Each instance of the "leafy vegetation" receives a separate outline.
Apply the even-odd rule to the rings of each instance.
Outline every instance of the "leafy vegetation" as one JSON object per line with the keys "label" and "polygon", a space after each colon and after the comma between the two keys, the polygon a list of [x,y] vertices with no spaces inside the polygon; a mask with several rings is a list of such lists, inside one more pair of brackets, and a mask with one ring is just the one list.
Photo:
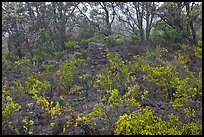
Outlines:
{"label": "leafy vegetation", "polygon": [[[180,122],[178,117],[173,114],[171,114],[170,113],[168,122],[163,121],[161,117],[155,117],[152,110],[147,108],[144,108],[142,112],[138,111],[131,113],[133,114],[128,115],[126,114],[120,117],[120,118],[116,123],[116,128],[114,132],[114,134],[119,135],[117,134],[128,135],[179,135],[188,134],[190,133],[194,135],[199,134],[202,132],[202,127],[200,124],[194,123],[195,124],[189,123],[182,126]],[[191,127],[190,130],[185,126],[189,125]]]}
{"label": "leafy vegetation", "polygon": [[127,2],[123,3],[119,2],[52,2],[46,3],[40,2],[2,2],[2,114],[2,134],[33,135],[39,134],[54,135],[157,135],[202,135],[202,36],[201,31],[202,25],[201,2]]}
{"label": "leafy vegetation", "polygon": [[13,102],[13,100],[10,96],[11,92],[6,90],[6,85],[3,85],[2,88],[2,119],[3,121],[10,117],[16,112],[17,112],[21,109],[21,105],[20,105],[17,103]]}
{"label": "leafy vegetation", "polygon": [[67,41],[65,44],[65,48],[73,47],[77,45],[79,43],[77,41],[69,40],[71,41]]}

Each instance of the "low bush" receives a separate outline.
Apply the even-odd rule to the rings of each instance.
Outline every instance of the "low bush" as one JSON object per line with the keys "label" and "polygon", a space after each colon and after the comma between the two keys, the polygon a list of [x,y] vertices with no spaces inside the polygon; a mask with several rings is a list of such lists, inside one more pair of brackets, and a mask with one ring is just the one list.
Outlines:
{"label": "low bush", "polygon": [[73,40],[68,40],[70,41],[65,42],[65,48],[67,49],[75,46],[78,45],[78,42]]}
{"label": "low bush", "polygon": [[97,75],[96,78],[95,84],[94,84],[96,88],[101,89],[111,90],[112,89],[118,89],[118,90],[122,87],[127,88],[128,84],[130,80],[130,76],[131,72],[129,72],[129,68],[128,67],[118,54],[111,54],[111,53],[107,55],[107,56],[109,63],[109,67],[101,70]]}
{"label": "low bush", "polygon": [[16,104],[11,97],[11,91],[7,90],[7,86],[6,84],[2,86],[2,121],[4,121],[8,118],[12,117],[14,113],[18,112],[21,108],[21,104],[20,106],[17,102]]}
{"label": "low bush", "polygon": [[124,38],[122,38],[122,37],[118,35],[114,36],[115,35],[109,35],[111,36],[107,36],[100,38],[99,42],[102,44],[109,46],[116,46],[120,45],[124,43]]}
{"label": "low bush", "polygon": [[202,125],[198,123],[187,123],[183,125],[181,124],[179,119],[176,115],[172,114],[169,114],[169,120],[167,121],[162,120],[161,116],[159,117],[154,116],[153,111],[150,109],[146,107],[141,111],[135,111],[129,115],[125,114],[122,116],[120,118],[116,123],[114,134],[118,135],[122,134],[123,135],[185,135],[183,134],[187,135],[188,134],[197,135],[202,133]]}

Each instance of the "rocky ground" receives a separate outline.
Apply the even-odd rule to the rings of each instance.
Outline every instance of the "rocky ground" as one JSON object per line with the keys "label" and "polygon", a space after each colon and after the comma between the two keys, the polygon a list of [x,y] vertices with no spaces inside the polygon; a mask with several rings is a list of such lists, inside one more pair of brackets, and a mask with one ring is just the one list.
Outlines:
{"label": "rocky ground", "polygon": [[[59,94],[63,95],[65,102],[62,102],[61,105],[71,104],[74,111],[71,117],[73,117],[73,121],[75,119],[75,115],[80,114],[78,113],[86,114],[91,112],[93,107],[96,103],[100,102],[99,98],[107,94],[105,90],[96,90],[91,86],[94,80],[94,76],[103,68],[107,67],[107,63],[106,52],[118,52],[123,59],[131,60],[130,52],[133,55],[141,54],[145,53],[148,49],[143,48],[143,46],[127,45],[116,46],[111,48],[100,44],[95,43],[91,43],[86,47],[77,47],[70,51],[65,52],[61,59],[62,60],[69,60],[68,55],[77,51],[84,53],[80,57],[86,60],[87,65],[80,69],[74,72],[74,84],[82,87],[79,91],[75,92],[70,92],[69,94],[65,94],[59,93]],[[98,128],[92,129],[86,125],[74,127],[73,124],[66,132],[62,133],[63,127],[66,123],[66,117],[67,113],[65,113],[59,117],[56,117],[56,123],[54,127],[50,127],[50,118],[45,111],[40,108],[37,104],[29,95],[18,103],[22,105],[33,102],[32,112],[34,113],[31,116],[25,106],[17,113],[11,119],[15,125],[15,126],[22,125],[21,121],[24,116],[29,115],[30,119],[34,120],[33,134],[44,135],[42,134],[51,135],[63,134],[67,135],[100,134],[113,134],[114,127],[110,126],[107,130],[103,128],[99,121]],[[147,106],[151,107],[154,111],[155,115],[162,115],[163,119],[166,119],[169,113],[173,113],[179,115],[179,116],[184,115],[184,112],[181,112],[173,108],[169,103],[170,99],[166,98],[164,94],[158,92],[150,91],[150,92],[145,100],[138,100],[142,107]],[[2,70],[2,78],[10,81],[14,81],[16,79],[26,79],[20,76],[19,72],[10,70]],[[142,91],[146,85],[145,81],[142,80],[142,74],[136,74],[137,83],[139,84],[141,88]],[[48,100],[60,100],[59,95],[54,98],[55,94],[50,93],[57,93],[57,89],[52,90],[54,91],[49,91]],[[13,131],[9,131],[6,124],[2,124],[2,134],[14,134]],[[195,61],[190,63],[191,69],[196,69],[195,65],[199,66],[200,61]],[[192,104],[198,108],[202,108],[202,102],[197,101]],[[199,113],[197,113],[196,118],[198,121],[202,120],[202,115]],[[90,74],[91,76],[85,79],[79,78],[84,74]],[[113,122],[111,123],[115,122],[116,118],[110,116]],[[189,120],[183,116],[182,122]],[[55,72],[57,70],[58,66],[57,66],[51,71]],[[37,70],[41,69],[40,67],[35,69]]]}

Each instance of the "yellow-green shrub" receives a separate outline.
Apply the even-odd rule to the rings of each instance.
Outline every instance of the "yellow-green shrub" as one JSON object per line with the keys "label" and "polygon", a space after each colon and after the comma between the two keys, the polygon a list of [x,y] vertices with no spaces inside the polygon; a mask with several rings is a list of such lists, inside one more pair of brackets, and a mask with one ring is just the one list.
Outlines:
{"label": "yellow-green shrub", "polygon": [[[202,130],[201,124],[197,123],[188,123],[182,126],[180,121],[178,117],[173,114],[170,114],[169,116],[169,120],[167,121],[163,121],[161,117],[162,116],[158,117],[154,116],[153,111],[147,107],[142,110],[144,111],[136,111],[129,115],[125,114],[119,118],[119,119],[116,123],[114,134],[119,135],[117,134],[134,135],[179,135],[186,134],[186,130],[190,130],[194,136],[195,135],[201,134]],[[191,125],[191,127],[187,128],[187,125]]]}
{"label": "yellow-green shrub", "polygon": [[54,75],[54,79],[58,81],[60,84],[60,91],[61,89],[64,93],[68,93],[71,89],[72,88],[74,83],[73,78],[73,70],[76,70],[81,68],[86,65],[84,59],[78,58],[76,56],[81,54],[78,52],[74,53],[76,54],[72,54],[68,57],[70,57],[70,61],[64,61],[59,63],[59,68],[55,74]]}
{"label": "yellow-green shrub", "polygon": [[45,94],[51,87],[50,83],[46,81],[43,82],[38,80],[39,79],[37,79],[33,77],[28,77],[28,79],[25,83],[25,90],[29,93],[35,97],[38,96],[42,95],[45,96]]}
{"label": "yellow-green shrub", "polygon": [[131,72],[129,71],[129,67],[125,63],[118,54],[108,53],[107,56],[109,63],[109,67],[106,68],[101,70],[96,76],[95,87],[99,89],[105,89],[109,90],[114,89],[119,89],[121,87],[127,87],[129,82],[130,82],[130,76]]}
{"label": "yellow-green shrub", "polygon": [[61,64],[59,69],[57,71],[54,77],[55,79],[59,81],[60,85],[60,89],[65,93],[68,93],[73,85],[73,79],[72,66],[71,62],[67,61],[65,61],[65,62]]}
{"label": "yellow-green shrub", "polygon": [[192,99],[197,100],[201,100],[202,90],[201,91],[202,87],[201,81],[202,83],[202,78],[199,76],[197,79],[194,75],[186,66],[184,62],[182,60],[178,60],[175,64],[174,62],[174,67],[173,64],[167,62],[163,62],[166,63],[162,66],[150,66],[149,64],[145,65],[141,65],[141,71],[146,73],[142,76],[145,81],[147,79],[150,84],[155,84],[159,87],[157,87],[157,91],[166,92],[171,88],[177,89],[176,90],[176,91],[173,95],[176,99],[172,102],[170,103],[175,107],[181,107],[186,102],[190,102],[191,100]]}
{"label": "yellow-green shrub", "polygon": [[3,85],[2,88],[2,121],[3,121],[10,117],[16,112],[17,112],[21,109],[21,105],[18,105],[20,104],[14,102],[12,98],[10,96],[11,91],[6,90],[6,85]]}
{"label": "yellow-green shrub", "polygon": [[197,58],[202,59],[202,41],[198,41],[198,44],[194,47],[195,49],[194,50],[194,54]]}
{"label": "yellow-green shrub", "polygon": [[77,45],[79,43],[77,41],[71,40],[66,42],[65,43],[65,48],[73,47]]}

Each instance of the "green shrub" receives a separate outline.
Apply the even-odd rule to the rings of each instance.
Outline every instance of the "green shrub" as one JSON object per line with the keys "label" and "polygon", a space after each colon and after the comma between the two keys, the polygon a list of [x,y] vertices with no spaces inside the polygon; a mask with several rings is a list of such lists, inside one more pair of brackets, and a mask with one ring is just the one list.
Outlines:
{"label": "green shrub", "polygon": [[3,51],[5,52],[2,52],[2,69],[5,70],[7,69],[8,70],[13,68],[13,63],[11,59],[11,57],[9,57],[9,53],[7,51]]}
{"label": "green shrub", "polygon": [[56,73],[55,75],[54,73],[54,79],[58,81],[60,84],[60,88],[64,93],[68,93],[71,89],[72,88],[74,83],[73,82],[73,70],[77,70],[81,68],[86,65],[85,60],[77,57],[80,53],[81,52],[75,52],[75,54],[73,54],[69,55],[70,59],[70,61],[66,61],[62,62],[59,63],[59,68]]}
{"label": "green shrub", "polygon": [[[130,109],[129,108],[131,107],[135,109],[139,109],[137,108],[141,106],[140,105],[134,97],[135,93],[136,95],[138,91],[138,85],[135,85],[133,89],[131,90],[129,90],[129,92],[123,96],[121,96],[120,97],[119,92],[117,89],[107,90],[108,96],[104,96],[101,98],[99,99],[103,101],[103,102],[95,104],[91,112],[85,115],[78,115],[75,125],[79,125],[88,124],[93,127],[96,126],[97,126],[97,122],[100,121],[102,125],[103,123],[104,128],[113,128],[114,124],[114,120],[110,117],[114,114],[115,118],[119,117],[119,114],[124,113],[130,113]],[[124,108],[122,108],[125,103],[126,107]],[[109,102],[109,105],[107,105],[106,102]],[[103,103],[104,101],[105,103]]]}
{"label": "green shrub", "polygon": [[131,42],[135,44],[139,42],[140,40],[140,39],[139,35],[135,34],[131,36]]}
{"label": "green shrub", "polygon": [[130,76],[131,72],[129,72],[128,64],[127,66],[123,60],[122,62],[122,60],[118,54],[113,54],[109,53],[107,56],[107,57],[109,61],[109,67],[103,69],[97,74],[95,84],[94,84],[96,88],[109,90],[114,89],[119,89],[121,87],[127,87],[130,80]]}
{"label": "green shrub", "polygon": [[25,83],[25,89],[28,93],[32,95],[34,99],[35,99],[40,96],[40,95],[45,96],[46,93],[49,89],[50,91],[51,86],[49,82],[45,81],[44,82],[40,81],[32,76],[33,77],[28,77],[28,79]]}
{"label": "green shrub", "polygon": [[65,51],[58,52],[56,51],[52,53],[56,56],[54,57],[56,57],[60,59],[61,59]]}
{"label": "green shrub", "polygon": [[153,34],[151,36],[150,34],[152,41],[153,41],[157,44],[163,44],[165,43],[167,45],[171,44],[175,44],[179,42],[183,39],[186,32],[184,31],[179,33],[173,28],[165,24],[159,24],[159,26],[158,26],[154,29],[153,29],[151,33]]}
{"label": "green shrub", "polygon": [[[32,96],[32,97],[42,109],[43,109],[52,117],[56,114],[61,114],[60,109],[61,111],[61,106],[60,106],[58,101],[57,101],[55,106],[53,106],[54,101],[48,101],[45,97],[45,93],[50,90],[51,84],[50,86],[49,82],[45,81],[44,82],[40,81],[37,79],[33,77],[29,77],[27,81],[25,83],[25,90],[29,92]],[[29,121],[25,121],[25,123],[27,122]]]}
{"label": "green shrub", "polygon": [[[153,115],[153,111],[150,109],[146,107],[141,111],[135,111],[131,114],[129,115],[125,114],[119,118],[119,119],[116,123],[114,134],[119,135],[117,134],[130,135],[177,135],[188,134],[186,133],[189,129],[192,133],[190,134],[197,135],[202,133],[202,128],[201,124],[197,123],[186,123],[186,124],[182,126],[180,121],[178,117],[173,114],[170,114],[169,116],[169,120],[167,121],[163,121],[161,117],[157,117]],[[187,129],[187,125],[192,125],[188,128]]]}
{"label": "green shrub", "polygon": [[27,95],[25,90],[24,87],[23,83],[19,80],[17,80],[13,82],[14,85],[9,87],[13,93],[14,97],[20,99],[20,100],[24,99]]}
{"label": "green shrub", "polygon": [[46,63],[42,64],[42,67],[47,70],[52,69],[55,65],[50,63],[48,64],[44,64]]}
{"label": "green shrub", "polygon": [[83,45],[88,45],[89,43],[93,41],[93,39],[91,38],[87,39],[82,39],[80,43],[80,45],[85,46]]}
{"label": "green shrub", "polygon": [[145,60],[154,60],[155,58],[155,53],[152,51],[148,51],[144,54],[146,54],[145,58],[147,59]]}
{"label": "green shrub", "polygon": [[11,91],[6,90],[6,85],[3,85],[2,88],[2,121],[3,121],[12,116],[13,116],[14,113],[19,111],[21,109],[21,105],[18,105],[20,104],[14,102],[12,98],[10,96]]}
{"label": "green shrub", "polygon": [[68,93],[73,85],[73,77],[72,68],[73,70],[72,66],[73,68],[72,62],[68,61],[66,61],[60,64],[60,68],[59,68],[54,76],[54,79],[58,80],[60,84],[60,88],[64,93]]}
{"label": "green shrub", "polygon": [[14,68],[19,71],[20,71],[23,76],[28,76],[29,75],[31,70],[34,65],[33,66],[32,60],[25,57],[23,57],[23,58],[18,60],[14,62]]}
{"label": "green shrub", "polygon": [[41,53],[40,51],[39,53],[34,55],[32,59],[32,62],[36,64],[37,63],[42,63],[45,59],[49,59],[50,56],[46,53],[44,52]]}
{"label": "green shrub", "polygon": [[[143,76],[143,80],[148,80],[149,84],[150,84],[148,88],[150,89],[153,85],[157,85],[156,89],[153,89],[153,90],[162,92],[169,96],[170,98],[175,97],[173,98],[175,99],[170,102],[171,105],[177,108],[181,108],[184,104],[189,103],[193,100],[195,100],[200,101],[202,96],[202,85],[201,83],[202,79],[200,76],[196,77],[188,68],[185,64],[187,60],[188,59],[183,57],[186,57],[181,53],[179,53],[177,57],[176,55],[175,58],[174,62],[162,61],[161,59],[157,58],[156,57],[156,61],[161,61],[163,65],[153,65],[145,64],[141,64],[140,70],[145,73]],[[174,94],[173,92],[171,96],[170,93],[171,88],[175,89]],[[143,58],[138,60],[143,61]],[[201,70],[200,75],[202,72]]]}
{"label": "green shrub", "polygon": [[199,83],[203,80],[200,78],[196,78],[193,74],[193,73],[189,71],[187,67],[184,66],[184,69],[182,73],[186,74],[183,76],[185,77],[181,77],[179,72],[178,72],[173,69],[175,67],[171,65],[164,67],[154,67],[147,65],[143,65],[141,68],[143,72],[144,72],[148,73],[144,75],[143,78],[145,80],[147,79],[150,84],[156,84],[158,87],[157,91],[160,91],[164,93],[167,92],[171,88],[175,88],[177,92],[172,95],[176,98],[172,103],[173,106],[181,107],[184,102],[189,102],[191,97],[197,100],[201,100],[202,89],[201,91],[202,84]]}
{"label": "green shrub", "polygon": [[120,45],[124,43],[124,40],[121,36],[117,35],[119,36],[115,35],[117,36],[113,35],[109,35],[111,36],[107,36],[100,38],[99,42],[102,44],[110,46],[116,46]]}
{"label": "green shrub", "polygon": [[202,41],[198,41],[198,43],[194,48],[194,54],[197,58],[202,59]]}
{"label": "green shrub", "polygon": [[76,46],[77,44],[78,46],[78,42],[73,40],[68,40],[70,41],[65,42],[65,47],[66,49],[72,47]]}

